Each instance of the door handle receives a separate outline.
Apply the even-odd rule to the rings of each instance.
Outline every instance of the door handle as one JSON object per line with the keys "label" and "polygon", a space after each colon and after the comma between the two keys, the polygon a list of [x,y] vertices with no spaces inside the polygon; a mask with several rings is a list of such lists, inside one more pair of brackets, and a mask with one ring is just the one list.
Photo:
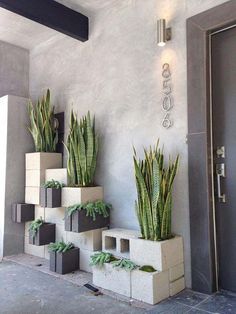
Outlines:
{"label": "door handle", "polygon": [[221,192],[221,178],[224,177],[225,177],[225,164],[223,163],[219,164],[216,164],[217,183],[217,190],[218,198],[219,202],[224,203],[226,202],[226,196],[225,194]]}

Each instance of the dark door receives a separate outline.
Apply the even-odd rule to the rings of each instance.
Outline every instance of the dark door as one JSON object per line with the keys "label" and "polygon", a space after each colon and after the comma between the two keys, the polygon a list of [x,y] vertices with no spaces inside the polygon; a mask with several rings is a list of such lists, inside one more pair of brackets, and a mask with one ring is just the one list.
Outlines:
{"label": "dark door", "polygon": [[212,38],[212,110],[213,132],[214,168],[215,176],[214,180],[215,192],[216,224],[216,233],[218,257],[219,279],[219,288],[236,292],[236,27],[211,36]]}

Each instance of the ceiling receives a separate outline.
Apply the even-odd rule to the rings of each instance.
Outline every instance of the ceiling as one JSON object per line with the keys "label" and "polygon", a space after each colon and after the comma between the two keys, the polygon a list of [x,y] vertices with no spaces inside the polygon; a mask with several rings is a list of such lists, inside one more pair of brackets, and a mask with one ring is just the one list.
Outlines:
{"label": "ceiling", "polygon": [[[58,32],[47,27],[32,21],[2,8],[0,8],[0,40],[25,48],[30,50],[37,46],[55,37],[66,36]],[[109,5],[111,5],[120,0],[55,0],[58,2],[90,17],[92,15],[97,11],[102,9]]]}

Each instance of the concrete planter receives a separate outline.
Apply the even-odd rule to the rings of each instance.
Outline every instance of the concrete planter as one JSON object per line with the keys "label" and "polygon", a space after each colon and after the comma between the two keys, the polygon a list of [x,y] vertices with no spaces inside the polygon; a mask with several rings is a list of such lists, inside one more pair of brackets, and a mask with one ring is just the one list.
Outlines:
{"label": "concrete planter", "polygon": [[12,207],[12,218],[13,222],[20,223],[31,221],[33,221],[35,218],[35,206],[31,204],[13,204]]}
{"label": "concrete planter", "polygon": [[[57,168],[61,168],[62,166],[62,154],[60,153],[40,152],[37,152],[33,153],[26,153],[25,158],[26,170],[43,170]],[[45,181],[45,175],[44,173],[44,178],[41,179]]]}
{"label": "concrete planter", "polygon": [[56,225],[51,223],[43,223],[43,225],[41,225],[34,237],[33,234],[30,230],[29,235],[29,243],[37,246],[46,245],[52,242],[55,242],[55,229]]}
{"label": "concrete planter", "polygon": [[144,271],[139,270],[135,270],[131,272],[131,284],[132,298],[144,302],[148,303],[153,305],[169,297],[170,293],[169,288],[169,276],[168,271],[158,272],[149,273]]}
{"label": "concrete planter", "polygon": [[55,252],[50,252],[50,270],[54,272],[56,272],[60,274],[67,274],[79,269],[79,258],[80,252],[79,248],[74,248],[64,253],[62,252],[59,253]]}
{"label": "concrete planter", "polygon": [[40,190],[40,206],[50,208],[56,208],[61,207],[61,189],[51,188],[47,188],[41,187]]}
{"label": "concrete planter", "polygon": [[93,284],[104,289],[106,289],[125,296],[127,297],[131,297],[131,272],[120,269],[114,268],[112,264],[108,263],[107,263],[100,267],[93,267]]}
{"label": "concrete planter", "polygon": [[87,202],[91,201],[91,202],[99,200],[103,200],[103,188],[99,186],[95,187],[66,187],[62,188],[62,207],[67,207],[71,206],[75,204],[87,203]]}
{"label": "concrete planter", "polygon": [[141,239],[130,239],[130,259],[138,265],[149,265],[153,267],[159,271],[167,270],[183,262],[184,258],[183,253],[183,242],[182,237],[176,236],[173,238],[168,240],[162,241],[153,241]]}
{"label": "concrete planter", "polygon": [[105,218],[101,215],[96,215],[96,220],[94,221],[92,217],[88,216],[86,216],[86,210],[79,210],[81,211],[77,211],[70,216],[69,217],[66,213],[65,218],[65,230],[68,231],[79,233],[88,231],[98,229],[104,228],[108,226],[110,222],[110,217]]}

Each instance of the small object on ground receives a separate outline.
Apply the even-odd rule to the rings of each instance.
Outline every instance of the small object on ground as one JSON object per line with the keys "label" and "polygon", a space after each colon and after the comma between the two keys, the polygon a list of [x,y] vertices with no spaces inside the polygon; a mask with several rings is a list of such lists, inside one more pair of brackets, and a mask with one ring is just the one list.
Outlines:
{"label": "small object on ground", "polygon": [[102,295],[104,294],[100,292],[99,289],[98,289],[93,286],[89,284],[84,284],[84,288],[85,287],[93,292],[93,295],[96,296]]}
{"label": "small object on ground", "polygon": [[36,266],[40,267],[41,266],[43,265],[41,264],[36,264]]}

